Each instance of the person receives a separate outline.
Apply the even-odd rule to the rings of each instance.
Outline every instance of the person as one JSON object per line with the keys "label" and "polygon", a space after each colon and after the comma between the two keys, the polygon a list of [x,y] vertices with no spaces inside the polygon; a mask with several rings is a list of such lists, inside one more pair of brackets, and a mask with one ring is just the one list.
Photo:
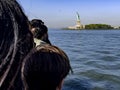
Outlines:
{"label": "person", "polygon": [[25,58],[23,63],[21,73],[22,71],[22,78],[25,89],[26,90],[60,90],[62,89],[62,85],[65,78],[68,74],[70,71],[71,69],[72,71],[68,56],[67,55],[65,52],[56,46],[51,45],[47,44],[41,44],[43,45],[39,45],[31,50],[31,51]]}
{"label": "person", "polygon": [[21,70],[21,67],[23,59],[27,54],[33,47],[33,36],[30,30],[29,25],[29,21],[28,19],[21,8],[21,7],[17,1],[15,0],[0,0],[0,90],[22,90]]}
{"label": "person", "polygon": [[36,46],[41,44],[45,44],[46,43],[51,45],[51,43],[48,37],[48,28],[45,26],[43,21],[39,19],[34,19],[30,21],[31,27],[31,31],[33,34],[35,45]]}

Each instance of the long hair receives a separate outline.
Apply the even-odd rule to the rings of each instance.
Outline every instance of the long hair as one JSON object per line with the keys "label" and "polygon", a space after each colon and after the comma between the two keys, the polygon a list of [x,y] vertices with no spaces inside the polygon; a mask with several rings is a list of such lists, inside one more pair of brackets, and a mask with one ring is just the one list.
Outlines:
{"label": "long hair", "polygon": [[22,67],[22,76],[25,88],[27,89],[25,90],[56,90],[56,89],[59,85],[61,81],[65,78],[71,69],[71,68],[68,56],[66,54],[64,51],[57,47],[52,45],[48,45],[47,43],[47,45],[43,44],[45,45],[40,45],[35,48],[34,47],[26,57],[24,60]]}
{"label": "long hair", "polygon": [[[28,53],[33,46],[33,42],[32,35],[29,29],[28,20],[28,19],[22,10],[20,6],[17,2],[16,0],[0,0],[0,90],[14,89],[22,85],[18,85],[18,83],[21,84],[20,73],[21,64],[25,55]],[[16,90],[21,90],[21,87]]]}

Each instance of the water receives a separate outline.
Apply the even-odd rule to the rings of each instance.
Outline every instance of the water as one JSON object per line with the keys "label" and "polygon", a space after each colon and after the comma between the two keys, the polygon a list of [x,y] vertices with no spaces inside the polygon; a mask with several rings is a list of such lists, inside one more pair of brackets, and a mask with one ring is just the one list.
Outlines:
{"label": "water", "polygon": [[64,83],[63,90],[120,90],[120,31],[118,30],[94,30],[96,31],[90,30],[84,30],[80,31],[70,30],[49,30],[49,36],[52,43],[53,44],[61,48],[66,52],[70,59],[71,65],[73,69],[74,73],[67,76]]}

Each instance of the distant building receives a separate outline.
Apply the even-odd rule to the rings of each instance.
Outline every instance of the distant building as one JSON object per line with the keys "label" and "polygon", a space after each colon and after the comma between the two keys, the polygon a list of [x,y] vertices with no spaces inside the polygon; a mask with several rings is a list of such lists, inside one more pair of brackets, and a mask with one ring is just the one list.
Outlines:
{"label": "distant building", "polygon": [[75,30],[79,29],[77,30],[81,29],[84,29],[84,26],[81,24],[80,19],[79,13],[77,11],[77,21],[75,26],[69,26],[68,29],[77,29]]}
{"label": "distant building", "polygon": [[120,27],[118,26],[114,26],[113,29],[120,29]]}

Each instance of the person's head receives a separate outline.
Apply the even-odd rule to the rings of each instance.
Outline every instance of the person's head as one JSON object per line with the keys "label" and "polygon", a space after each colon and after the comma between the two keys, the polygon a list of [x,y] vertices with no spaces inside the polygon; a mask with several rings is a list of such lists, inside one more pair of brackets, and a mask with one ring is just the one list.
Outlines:
{"label": "person's head", "polygon": [[[20,5],[18,4],[16,0],[0,0],[0,86],[2,86],[4,82],[6,80],[8,82],[12,80],[12,76],[14,72],[15,75],[15,73],[18,69],[19,64],[21,63],[24,57],[30,50],[33,46],[33,38],[31,33],[29,29],[28,20],[28,19],[22,10]],[[7,78],[7,74],[10,74],[12,75],[9,75],[9,80],[7,80],[5,79]],[[6,82],[4,83],[9,84],[7,83]],[[15,76],[14,77],[15,79]]]}
{"label": "person's head", "polygon": [[35,38],[45,41],[47,43],[51,44],[48,38],[48,28],[45,26],[43,21],[39,19],[34,19],[30,21],[31,27],[31,31],[33,34],[34,38]]}
{"label": "person's head", "polygon": [[27,89],[25,90],[61,90],[62,84],[64,79],[68,74],[71,69],[71,68],[70,64],[69,59],[65,52],[59,48],[55,46],[53,46],[46,44],[48,45],[40,45],[33,49],[31,51],[26,57],[24,60],[22,67],[22,76],[25,88]]}

